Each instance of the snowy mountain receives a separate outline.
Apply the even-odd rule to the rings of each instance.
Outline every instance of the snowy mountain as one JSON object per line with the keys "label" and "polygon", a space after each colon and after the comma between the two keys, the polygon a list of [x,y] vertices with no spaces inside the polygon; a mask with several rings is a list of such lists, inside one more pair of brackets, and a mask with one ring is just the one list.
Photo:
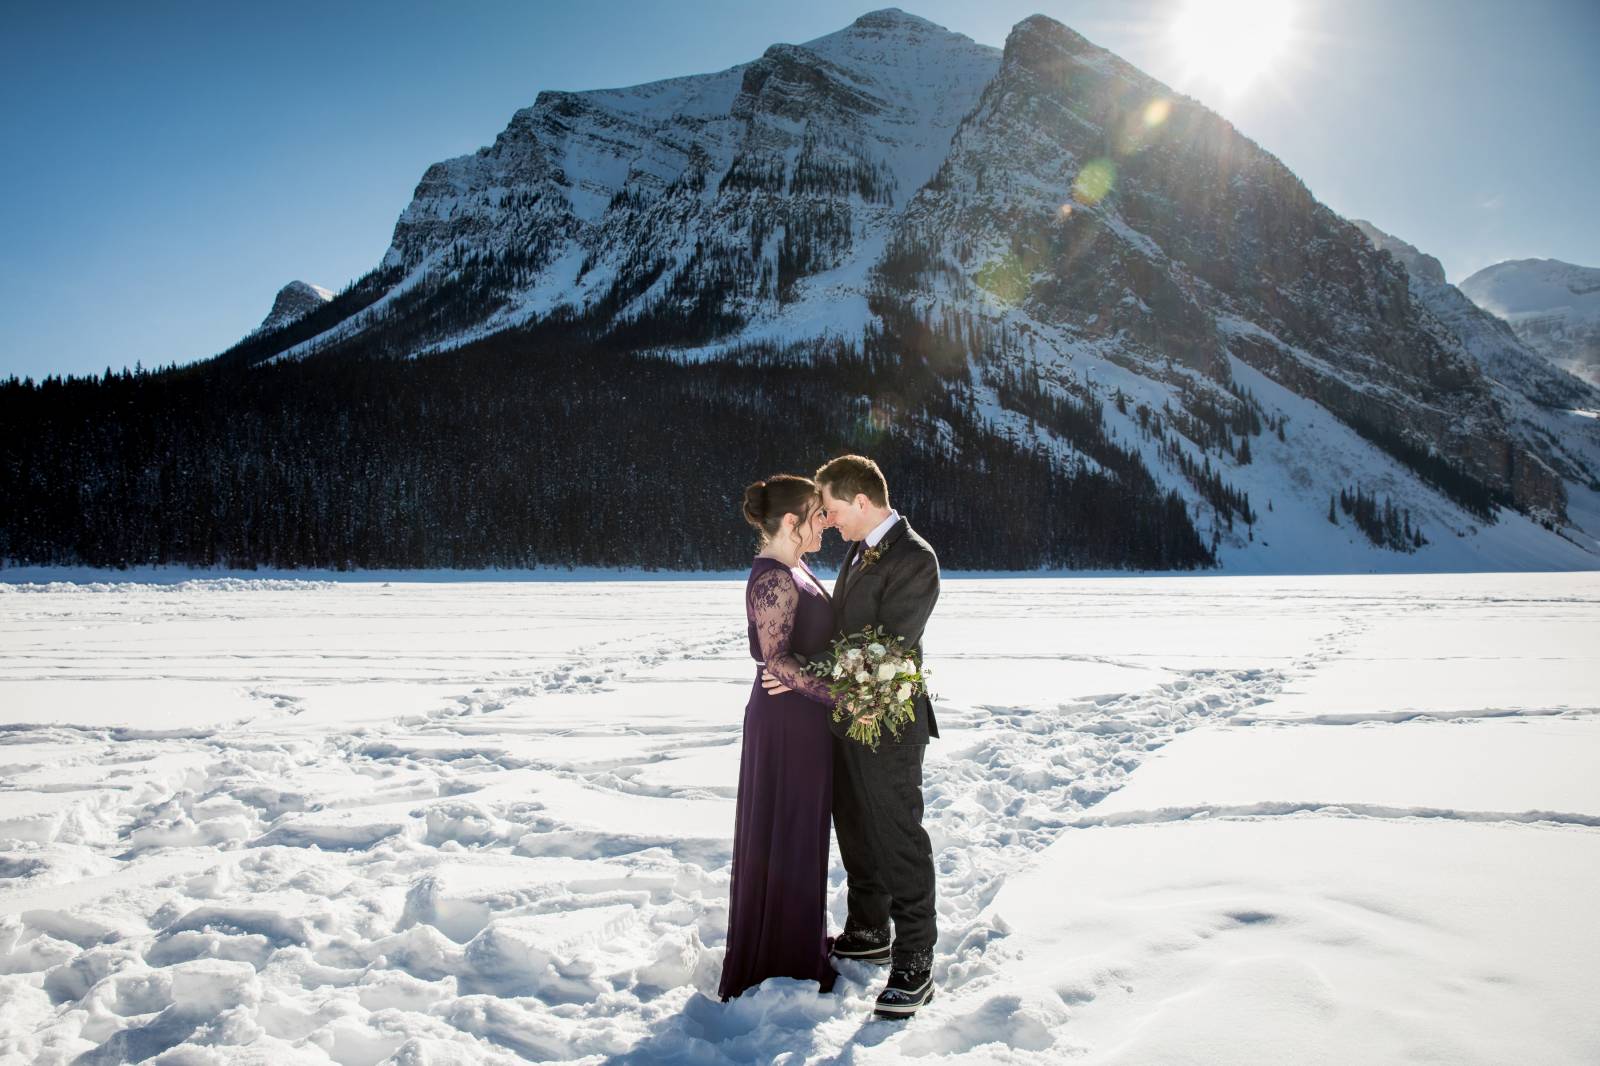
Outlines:
{"label": "snowy mountain", "polygon": [[1366,221],[1352,220],[1377,248],[1391,253],[1406,267],[1414,296],[1460,344],[1460,349],[1478,363],[1494,388],[1517,439],[1564,476],[1570,519],[1585,543],[1600,544],[1600,422],[1594,414],[1600,410],[1600,389],[1552,364],[1531,345],[1522,341],[1505,321],[1470,300],[1461,289],[1447,283],[1439,261]]}
{"label": "snowy mountain", "polygon": [[[950,565],[1327,570],[1594,567],[1600,560],[1592,391],[1543,365],[1402,247],[1383,249],[1317,199],[1282,163],[1219,116],[1044,15],[1022,20],[998,50],[892,8],[802,45],[782,44],[724,71],[611,90],[541,93],[489,147],[428,167],[375,270],[294,321],[248,337],[207,365],[218,376],[262,366],[251,401],[286,426],[272,441],[243,422],[217,422],[208,446],[233,457],[262,499],[250,508],[222,481],[182,506],[201,516],[232,506],[235,516],[128,541],[125,522],[94,542],[115,558],[185,551],[299,565],[521,565],[531,561],[616,562],[587,524],[588,509],[615,498],[610,480],[677,482],[690,462],[702,482],[735,482],[848,448],[886,459],[929,535],[958,547]],[[134,486],[155,523],[185,511],[130,468],[169,461],[146,434],[117,450],[84,429],[107,486]],[[719,488],[703,488],[700,510],[662,509],[660,531],[701,544],[739,539]],[[83,540],[45,499],[25,532],[32,553]],[[674,546],[673,565],[721,565],[735,553]],[[184,406],[175,397],[158,417],[182,447]]]}
{"label": "snowy mountain", "polygon": [[297,279],[283,287],[277,294],[272,308],[255,333],[269,332],[288,325],[302,318],[309,312],[324,305],[335,296],[332,291]]}
{"label": "snowy mountain", "polygon": [[889,9],[864,16],[844,30],[800,45],[775,44],[756,61],[720,72],[610,91],[540,94],[533,106],[518,112],[492,147],[429,167],[398,223],[380,275],[396,279],[374,306],[284,354],[299,355],[351,337],[394,308],[412,304],[453,281],[476,280],[494,306],[469,328],[437,328],[431,346],[445,347],[554,314],[589,315],[629,343],[678,343],[721,335],[801,337],[836,329],[857,337],[866,322],[865,279],[905,205],[945,160],[952,135],[999,67],[1001,52],[902,12]]}
{"label": "snowy mountain", "polygon": [[1462,282],[1459,288],[1477,305],[1507,321],[1520,339],[1561,368],[1600,385],[1600,269],[1579,266],[1552,259],[1529,259],[1502,262],[1480,270]]}

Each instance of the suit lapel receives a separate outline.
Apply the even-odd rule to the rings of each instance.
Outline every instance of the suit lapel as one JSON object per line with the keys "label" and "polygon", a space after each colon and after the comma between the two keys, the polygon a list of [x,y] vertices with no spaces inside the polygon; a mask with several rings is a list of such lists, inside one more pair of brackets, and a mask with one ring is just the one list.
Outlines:
{"label": "suit lapel", "polygon": [[[908,525],[906,519],[902,516],[885,534],[876,546],[880,556],[879,562],[873,565],[881,565],[881,556],[889,551],[905,532]],[[847,594],[855,577],[861,572],[862,568],[857,566],[841,572],[842,592],[835,596]]]}
{"label": "suit lapel", "polygon": [[834,603],[837,608],[846,588],[848,577],[851,571],[857,542],[846,542],[850,545],[846,554],[846,558],[836,578],[833,596]]}

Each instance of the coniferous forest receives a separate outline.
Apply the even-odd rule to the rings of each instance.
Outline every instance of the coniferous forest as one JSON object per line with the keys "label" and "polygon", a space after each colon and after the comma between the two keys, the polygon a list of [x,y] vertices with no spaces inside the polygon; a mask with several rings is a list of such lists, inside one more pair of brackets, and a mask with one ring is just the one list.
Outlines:
{"label": "coniferous forest", "polygon": [[669,569],[732,568],[747,563],[754,537],[737,512],[745,483],[781,470],[808,473],[831,456],[852,450],[875,457],[890,479],[892,500],[937,547],[946,568],[1191,568],[1213,564],[1179,497],[1144,476],[1061,470],[1038,445],[993,431],[964,393],[918,358],[895,356],[880,346],[808,345],[804,351],[751,347],[714,361],[697,362],[625,351],[549,331],[502,333],[448,354],[411,359],[340,354],[252,366],[225,359],[161,371],[0,383],[0,557],[6,564],[171,565],[297,568],[623,566]]}

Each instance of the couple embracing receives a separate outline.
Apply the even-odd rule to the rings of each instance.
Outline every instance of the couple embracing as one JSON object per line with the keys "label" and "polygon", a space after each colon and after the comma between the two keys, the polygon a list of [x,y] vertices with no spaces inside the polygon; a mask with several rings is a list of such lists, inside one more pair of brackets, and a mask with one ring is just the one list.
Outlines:
{"label": "couple embracing", "polygon": [[[880,625],[921,660],[921,636],[940,592],[936,553],[890,505],[887,484],[876,462],[851,454],[822,465],[813,479],[783,474],[748,487],[742,511],[762,541],[746,585],[746,604],[751,655],[765,668],[753,685],[745,714],[733,852],[728,937],[720,990],[724,1001],[775,975],[819,982],[822,992],[832,991],[835,959],[889,966],[889,976],[875,1007],[881,1017],[909,1017],[933,998],[932,963],[936,937],[935,886],[930,841],[923,827],[922,765],[928,739],[939,735],[926,692],[916,694],[913,719],[895,736],[884,732],[876,749],[844,735],[848,724],[834,721],[834,697],[826,680],[805,670],[807,661],[824,656],[837,636]],[[827,934],[826,907],[830,816],[848,879],[848,919],[837,938]],[[804,561],[831,525],[850,545],[831,595]]]}

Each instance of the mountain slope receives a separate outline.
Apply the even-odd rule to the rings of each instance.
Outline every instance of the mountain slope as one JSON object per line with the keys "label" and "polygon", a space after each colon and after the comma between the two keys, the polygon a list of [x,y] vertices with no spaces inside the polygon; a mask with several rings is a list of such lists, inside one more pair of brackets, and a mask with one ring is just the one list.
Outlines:
{"label": "mountain slope", "polygon": [[[1024,19],[997,50],[893,9],[802,45],[776,44],[754,61],[717,72],[614,90],[542,94],[487,148],[428,168],[374,271],[286,326],[254,334],[194,373],[219,397],[247,378],[286,409],[281,430],[210,431],[266,496],[236,501],[215,462],[216,493],[185,502],[154,548],[109,529],[92,542],[138,553],[230,535],[245,555],[271,549],[295,561],[451,558],[449,565],[544,562],[595,549],[580,528],[605,476],[635,492],[684,480],[672,442],[745,426],[748,442],[727,438],[693,476],[720,479],[703,516],[669,528],[705,543],[678,557],[688,566],[734,559],[742,531],[721,497],[775,462],[801,469],[840,448],[893,457],[892,481],[914,485],[906,504],[960,552],[949,566],[1197,566],[1284,571],[1595,566],[1588,438],[1559,421],[1588,402],[1569,377],[1542,371],[1514,340],[1412,277],[1402,262],[1321,203],[1282,163],[1219,117],[1046,16]],[[169,463],[163,448],[184,448],[186,392],[149,402],[170,443],[117,452],[90,426],[73,431],[114,513],[116,492],[154,492],[129,463]],[[283,495],[320,520],[318,537],[289,549],[261,509],[284,508]],[[73,527],[44,496],[28,550],[47,550]],[[514,504],[516,485],[571,527],[553,539]],[[661,446],[604,455],[629,419],[650,425]],[[292,452],[299,466],[286,484],[260,482],[258,468]],[[412,441],[426,441],[449,461],[408,458]],[[427,527],[409,540],[371,515]],[[476,524],[492,512],[504,534],[486,540]],[[301,403],[296,388],[336,391]]]}
{"label": "mountain slope", "polygon": [[1477,362],[1496,391],[1501,407],[1508,413],[1511,431],[1529,450],[1540,456],[1564,478],[1571,524],[1569,534],[1587,547],[1600,549],[1600,418],[1600,389],[1559,368],[1520,339],[1505,321],[1477,305],[1455,286],[1448,284],[1438,260],[1363,220],[1353,220],[1376,248],[1392,253],[1408,272],[1412,290],[1421,304],[1459,344],[1461,351]]}
{"label": "mountain slope", "polygon": [[[1235,523],[1247,509],[1218,502],[1187,470],[1211,462],[1253,501],[1289,499],[1301,521],[1262,518],[1268,538],[1286,535],[1310,557],[1344,552],[1346,537],[1302,520],[1323,513],[1330,490],[1355,481],[1406,500],[1428,519],[1464,533],[1461,509],[1488,515],[1495,500],[1513,501],[1546,520],[1558,521],[1565,502],[1561,481],[1544,461],[1512,440],[1491,384],[1410,294],[1404,270],[1374,251],[1353,227],[1318,203],[1284,167],[1218,118],[1049,19],[1035,16],[1013,30],[1000,72],[958,133],[945,167],[909,206],[889,263],[890,293],[927,318],[943,318],[956,305],[1012,324],[1027,337],[1026,353],[1068,389],[1125,395],[1132,410],[1179,412],[1177,420],[1106,413],[1115,433],[1136,442],[1159,481],[1181,486],[1207,522],[1233,527],[1220,542],[1238,550],[1235,558],[1264,555]],[[1272,456],[1277,471],[1238,461],[1234,448],[1251,407],[1274,424],[1305,417],[1303,399],[1379,447],[1325,428]],[[1280,402],[1261,406],[1269,384],[1284,390]],[[1235,396],[1242,381],[1253,399]]]}
{"label": "mountain slope", "polygon": [[[781,318],[775,333],[820,331],[834,322],[857,334],[867,318],[857,279],[876,258],[889,220],[943,160],[951,131],[995,71],[1000,52],[893,9],[864,16],[846,29],[801,45],[774,45],[755,61],[720,72],[610,91],[541,94],[533,106],[517,113],[492,147],[430,167],[399,221],[381,269],[400,275],[386,296],[351,320],[284,353],[297,356],[352,335],[398,303],[420,303],[417,291],[460,285],[481,293],[487,313],[464,329],[442,321],[428,336],[445,347],[554,314],[590,316],[600,329],[631,345],[702,339]],[[799,278],[825,274],[844,285],[812,285],[808,306],[794,309]]]}
{"label": "mountain slope", "polygon": [[1552,259],[1529,259],[1502,262],[1478,271],[1461,283],[1460,288],[1475,304],[1507,321],[1523,342],[1558,366],[1592,383],[1600,385],[1600,269],[1579,266]]}

